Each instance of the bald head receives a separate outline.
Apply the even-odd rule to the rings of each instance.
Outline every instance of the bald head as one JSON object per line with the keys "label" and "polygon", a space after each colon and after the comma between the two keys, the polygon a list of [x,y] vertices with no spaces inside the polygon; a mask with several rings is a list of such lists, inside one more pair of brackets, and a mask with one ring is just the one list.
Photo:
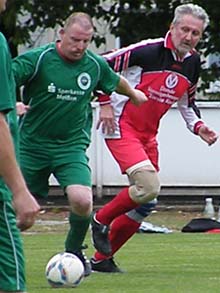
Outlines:
{"label": "bald head", "polygon": [[71,14],[67,19],[65,23],[63,28],[66,29],[74,24],[76,24],[80,25],[83,29],[88,30],[94,30],[94,26],[91,17],[87,14],[83,12],[78,12]]}

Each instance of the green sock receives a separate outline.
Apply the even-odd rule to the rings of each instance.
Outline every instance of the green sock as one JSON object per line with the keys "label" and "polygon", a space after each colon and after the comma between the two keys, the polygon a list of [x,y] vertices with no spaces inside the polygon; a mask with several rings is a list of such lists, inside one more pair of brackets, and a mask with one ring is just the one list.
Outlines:
{"label": "green sock", "polygon": [[65,248],[67,252],[72,252],[76,251],[81,250],[83,243],[84,240],[90,224],[91,219],[91,215],[87,217],[77,215],[71,212],[70,211],[69,219],[70,229],[67,236],[65,244]]}

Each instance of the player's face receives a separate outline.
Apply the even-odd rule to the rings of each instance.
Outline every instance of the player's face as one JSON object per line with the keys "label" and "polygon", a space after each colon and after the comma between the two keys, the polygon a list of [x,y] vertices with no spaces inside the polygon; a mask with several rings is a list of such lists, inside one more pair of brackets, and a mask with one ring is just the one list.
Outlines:
{"label": "player's face", "polygon": [[178,53],[180,57],[182,57],[192,49],[195,48],[199,41],[202,35],[204,22],[202,20],[195,17],[191,15],[184,15],[179,22],[173,24],[172,23],[170,28],[172,40],[177,52],[177,55]]}
{"label": "player's face", "polygon": [[4,11],[6,8],[6,4],[7,0],[0,0],[0,12]]}
{"label": "player's face", "polygon": [[65,29],[61,29],[60,34],[61,39],[60,48],[62,52],[63,55],[68,59],[72,61],[76,61],[81,59],[83,57],[84,53],[88,46],[91,41],[93,34],[93,30],[92,28],[88,30],[87,28],[87,30],[78,24],[76,23],[75,23],[70,26],[64,30]]}

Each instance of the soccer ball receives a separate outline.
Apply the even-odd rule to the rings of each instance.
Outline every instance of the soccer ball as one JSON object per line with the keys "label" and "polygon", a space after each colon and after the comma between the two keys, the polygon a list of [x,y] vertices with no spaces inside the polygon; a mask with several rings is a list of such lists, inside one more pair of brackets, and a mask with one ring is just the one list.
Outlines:
{"label": "soccer ball", "polygon": [[62,252],[55,255],[48,261],[45,272],[46,277],[49,284],[53,287],[75,287],[79,285],[79,284],[82,280],[84,276],[84,267],[82,263],[79,258],[75,255],[70,253]]}

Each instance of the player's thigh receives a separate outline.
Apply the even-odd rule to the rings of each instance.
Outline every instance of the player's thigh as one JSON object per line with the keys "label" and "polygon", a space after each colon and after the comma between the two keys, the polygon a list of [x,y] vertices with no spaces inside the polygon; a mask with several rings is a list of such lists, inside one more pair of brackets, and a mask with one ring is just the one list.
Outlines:
{"label": "player's thigh", "polygon": [[16,219],[15,214],[10,202],[6,202],[0,201],[0,263],[0,290],[11,291],[18,291],[25,292],[25,271],[24,264],[23,249],[21,240],[20,233],[16,225]]}
{"label": "player's thigh", "polygon": [[64,190],[67,186],[72,185],[81,185],[91,187],[91,170],[88,164],[88,158],[84,150],[80,150],[78,151],[72,152],[56,159],[54,162],[54,174],[59,183]]}
{"label": "player's thigh", "polygon": [[159,158],[158,143],[156,139],[157,138],[152,138],[152,139],[147,141],[144,145],[145,152],[147,153],[150,160],[152,164],[157,171],[158,173],[159,169]]}
{"label": "player's thigh", "polygon": [[137,138],[134,136],[130,136],[128,137],[123,137],[119,139],[106,139],[106,143],[110,151],[115,159],[119,165],[122,173],[123,173],[132,166],[137,164],[143,161],[145,161],[149,160],[149,157],[146,151],[145,151],[143,143]]}
{"label": "player's thigh", "polygon": [[49,154],[47,154],[39,153],[36,149],[36,152],[31,151],[33,152],[22,151],[21,154],[20,164],[22,172],[28,187],[32,194],[42,197],[46,197],[48,194],[49,189],[48,184],[48,180],[51,173],[51,167],[50,165],[51,163],[49,159]]}

